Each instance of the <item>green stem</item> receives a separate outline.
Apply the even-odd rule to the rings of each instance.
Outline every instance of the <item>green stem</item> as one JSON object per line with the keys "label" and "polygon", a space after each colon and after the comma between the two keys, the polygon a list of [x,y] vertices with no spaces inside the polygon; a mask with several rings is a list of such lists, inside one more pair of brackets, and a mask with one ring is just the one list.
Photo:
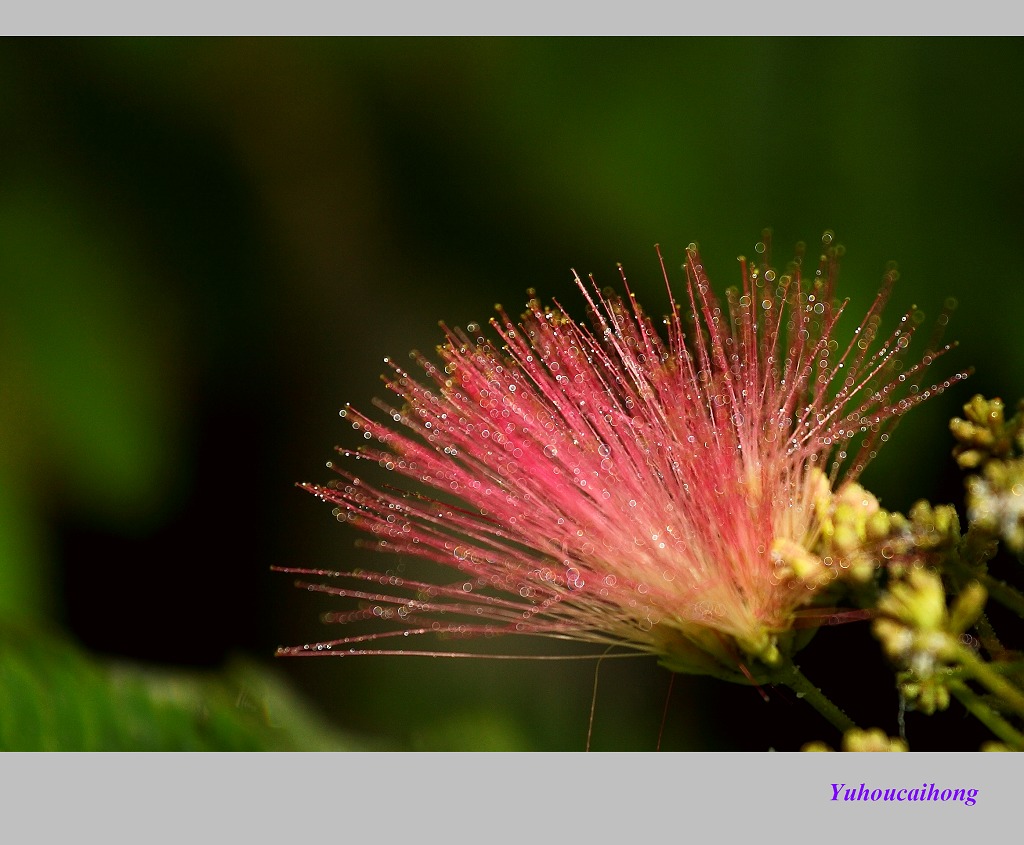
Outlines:
{"label": "green stem", "polygon": [[982,612],[979,617],[975,625],[981,643],[992,659],[1000,659],[1006,654],[1006,650],[1002,645],[991,624],[986,613]]}
{"label": "green stem", "polygon": [[949,689],[965,708],[984,724],[998,737],[1016,750],[1024,750],[1024,736],[1015,729],[990,707],[975,693],[963,684],[959,682],[950,682]]}
{"label": "green stem", "polygon": [[845,732],[856,727],[855,723],[815,685],[808,679],[790,659],[784,658],[782,663],[776,667],[771,676],[771,682],[786,685],[796,692],[797,696],[810,704],[836,728],[841,732]]}
{"label": "green stem", "polygon": [[1008,584],[995,578],[986,572],[977,577],[992,598],[1012,610],[1019,616],[1024,618],[1024,595],[1015,588]]}
{"label": "green stem", "polygon": [[963,667],[965,672],[984,686],[1018,714],[1024,718],[1024,693],[1004,678],[984,661],[979,658],[969,649],[957,643],[955,660]]}
{"label": "green stem", "polygon": [[978,580],[985,588],[989,596],[1014,612],[1024,619],[1024,595],[1014,587],[994,577],[987,572],[974,570],[957,556],[951,555],[946,558],[946,563],[960,575],[970,579]]}

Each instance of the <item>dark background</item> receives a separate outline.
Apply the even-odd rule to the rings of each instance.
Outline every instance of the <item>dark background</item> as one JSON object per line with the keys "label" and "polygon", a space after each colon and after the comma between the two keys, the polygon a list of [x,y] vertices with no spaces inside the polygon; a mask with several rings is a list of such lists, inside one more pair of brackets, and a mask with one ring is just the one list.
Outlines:
{"label": "dark background", "polygon": [[[798,240],[814,247],[826,227],[847,247],[841,281],[854,313],[865,311],[890,259],[902,270],[886,326],[914,302],[935,315],[948,295],[960,300],[949,334],[961,341],[942,372],[975,365],[972,381],[914,411],[862,479],[890,509],[906,510],[916,498],[961,502],[961,477],[949,457],[948,419],[973,392],[1023,397],[1024,98],[1018,39],[856,38],[218,39],[0,40],[0,615],[13,626],[61,632],[99,656],[174,667],[218,668],[238,654],[269,665],[367,748],[581,750],[587,741],[595,663],[382,658],[274,661],[273,648],[331,636],[318,617],[334,604],[300,592],[270,566],[381,567],[390,563],[354,547],[355,534],[293,483],[328,480],[333,446],[354,442],[337,411],[347,400],[364,409],[381,393],[382,358],[438,343],[437,322],[486,321],[496,301],[516,313],[530,288],[578,309],[570,267],[614,285],[621,261],[640,300],[655,314],[667,308],[654,243],[676,269],[694,240],[719,291],[739,280],[735,260],[773,227],[776,258],[783,264]],[[647,749],[670,749],[795,749],[809,739],[838,739],[816,714],[786,691],[759,691],[703,679],[670,676],[649,659],[602,662],[596,689],[592,747]],[[864,624],[821,631],[799,662],[856,720],[896,733],[899,707],[891,676]],[[954,710],[939,719],[906,716],[912,748],[977,748],[980,735]],[[538,654],[573,650],[541,642]]]}

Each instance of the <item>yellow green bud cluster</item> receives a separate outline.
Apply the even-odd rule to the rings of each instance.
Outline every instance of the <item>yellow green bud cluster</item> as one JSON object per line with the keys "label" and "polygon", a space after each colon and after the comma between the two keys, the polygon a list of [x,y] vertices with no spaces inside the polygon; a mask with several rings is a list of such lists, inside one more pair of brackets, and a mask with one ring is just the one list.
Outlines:
{"label": "yellow green bud cluster", "polygon": [[993,538],[1000,538],[1016,553],[1024,551],[1024,433],[1024,402],[1019,404],[1017,414],[1006,420],[1004,403],[998,398],[989,400],[977,394],[964,407],[965,418],[954,418],[949,425],[957,443],[953,453],[961,468],[977,471],[966,480],[968,517],[972,526]]}
{"label": "yellow green bud cluster", "polygon": [[1024,443],[1021,442],[1023,418],[1019,415],[1007,422],[1003,400],[997,398],[989,400],[980,395],[975,395],[964,407],[965,419],[957,417],[951,420],[949,428],[958,442],[953,454],[962,469],[976,469],[992,459],[1001,459],[1011,455],[1016,440],[1018,448],[1024,448]]}
{"label": "yellow green bud cluster", "polygon": [[1024,551],[1024,459],[1016,458],[999,461],[993,460],[985,464],[980,474],[970,476],[966,481],[968,518],[972,524],[994,536],[1001,537],[1010,549],[1016,552]]}
{"label": "yellow green bud cluster", "polygon": [[884,731],[878,728],[864,729],[853,728],[844,734],[842,742],[842,750],[848,752],[904,752],[909,751],[906,742],[902,739],[889,737]]}
{"label": "yellow green bud cluster", "polygon": [[921,499],[911,507],[907,517],[897,513],[892,514],[893,532],[888,542],[883,549],[883,556],[890,561],[889,574],[897,578],[903,577],[912,568],[918,567],[928,558],[957,547],[961,540],[959,518],[953,505],[933,505]]}
{"label": "yellow green bud cluster", "polygon": [[945,550],[955,547],[960,539],[960,526],[955,507],[951,505],[932,505],[924,499],[914,504],[909,511],[910,531],[915,549],[929,552]]}
{"label": "yellow green bud cluster", "polygon": [[845,484],[840,490],[833,492],[824,473],[813,469],[808,480],[815,519],[813,533],[802,542],[788,538],[777,538],[773,544],[772,551],[780,578],[795,578],[812,589],[823,587],[837,578],[862,583],[869,581],[880,564],[880,544],[891,536],[894,528],[892,514],[880,508],[878,501],[872,494],[856,483]]}
{"label": "yellow green bud cluster", "polygon": [[943,676],[935,674],[922,678],[913,670],[907,670],[897,674],[897,683],[904,700],[916,710],[926,715],[931,715],[937,712],[944,711],[950,704],[950,693]]}
{"label": "yellow green bud cluster", "polygon": [[[907,743],[902,739],[889,737],[884,731],[878,728],[863,729],[853,728],[845,732],[842,741],[841,750],[845,752],[904,752],[908,751]],[[803,745],[802,752],[833,752],[832,748],[823,742],[816,741]]]}
{"label": "yellow green bud cluster", "polygon": [[959,520],[953,506],[933,506],[924,501],[916,503],[907,516],[881,508],[876,497],[857,483],[849,482],[833,493],[825,475],[815,470],[815,476],[810,479],[815,520],[813,533],[802,542],[787,538],[776,538],[771,549],[781,578],[794,578],[813,589],[823,587],[837,578],[855,584],[867,584],[882,566],[897,567],[898,574],[908,562],[920,563],[923,555],[954,547],[960,540]]}
{"label": "yellow green bud cluster", "polygon": [[864,583],[870,580],[879,564],[879,544],[891,537],[894,528],[892,514],[880,508],[878,499],[857,483],[847,483],[833,496],[830,505],[824,513],[819,513],[820,527],[819,548],[821,555],[834,561],[847,578],[859,583]]}
{"label": "yellow green bud cluster", "polygon": [[951,609],[947,609],[946,595],[940,576],[932,570],[912,567],[902,578],[893,581],[879,599],[877,607],[879,615],[873,622],[873,631],[889,657],[903,669],[897,679],[905,699],[926,714],[945,709],[949,702],[949,693],[946,683],[959,651],[959,638],[976,622],[982,611],[986,600],[986,590],[977,582],[970,581],[957,597]]}
{"label": "yellow green bud cluster", "polygon": [[978,571],[984,571],[987,563],[998,553],[998,536],[987,530],[983,530],[976,524],[970,524],[968,530],[963,536],[957,550],[957,555],[967,566]]}

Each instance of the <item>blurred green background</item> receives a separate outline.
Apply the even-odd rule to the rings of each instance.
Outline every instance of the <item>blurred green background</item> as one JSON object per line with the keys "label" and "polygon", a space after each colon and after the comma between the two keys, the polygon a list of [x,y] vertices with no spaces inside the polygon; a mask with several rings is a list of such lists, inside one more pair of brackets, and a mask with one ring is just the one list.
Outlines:
{"label": "blurred green background", "polygon": [[[934,315],[948,295],[961,301],[949,334],[962,342],[941,371],[974,365],[972,382],[916,410],[864,478],[889,508],[905,509],[918,497],[960,502],[961,480],[949,457],[948,419],[973,392],[1024,397],[1020,255],[1024,254],[1024,96],[1019,39],[602,39],[226,39],[0,40],[0,743],[9,748],[327,748],[580,750],[586,743],[593,696],[592,748],[691,749],[789,749],[831,730],[797,700],[700,679],[670,678],[650,660],[605,661],[595,681],[595,663],[412,659],[274,660],[273,648],[332,636],[318,614],[337,605],[296,590],[272,565],[344,569],[393,565],[353,546],[357,537],[293,482],[328,480],[333,446],[353,442],[337,411],[347,401],[368,410],[386,356],[435,347],[438,322],[486,321],[496,301],[517,312],[528,286],[578,308],[570,267],[614,285],[620,261],[649,312],[667,307],[653,244],[678,268],[687,244],[697,240],[718,290],[739,280],[735,262],[772,226],[778,262],[830,227],[847,249],[841,278],[857,312],[866,309],[890,259],[902,270],[887,324],[914,302]],[[899,710],[891,677],[863,625],[819,633],[802,663],[855,718],[895,731]],[[958,742],[910,714],[911,747]]]}

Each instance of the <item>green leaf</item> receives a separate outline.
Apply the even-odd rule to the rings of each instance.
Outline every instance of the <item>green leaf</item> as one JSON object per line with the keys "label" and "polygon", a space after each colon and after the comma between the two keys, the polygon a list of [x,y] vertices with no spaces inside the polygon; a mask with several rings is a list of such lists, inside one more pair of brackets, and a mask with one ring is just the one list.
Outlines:
{"label": "green leaf", "polygon": [[251,661],[236,661],[220,674],[169,670],[131,664],[102,662],[56,637],[29,631],[4,629],[0,641],[0,751],[271,751],[370,750],[365,746],[339,733],[304,705],[298,695],[275,673]]}

